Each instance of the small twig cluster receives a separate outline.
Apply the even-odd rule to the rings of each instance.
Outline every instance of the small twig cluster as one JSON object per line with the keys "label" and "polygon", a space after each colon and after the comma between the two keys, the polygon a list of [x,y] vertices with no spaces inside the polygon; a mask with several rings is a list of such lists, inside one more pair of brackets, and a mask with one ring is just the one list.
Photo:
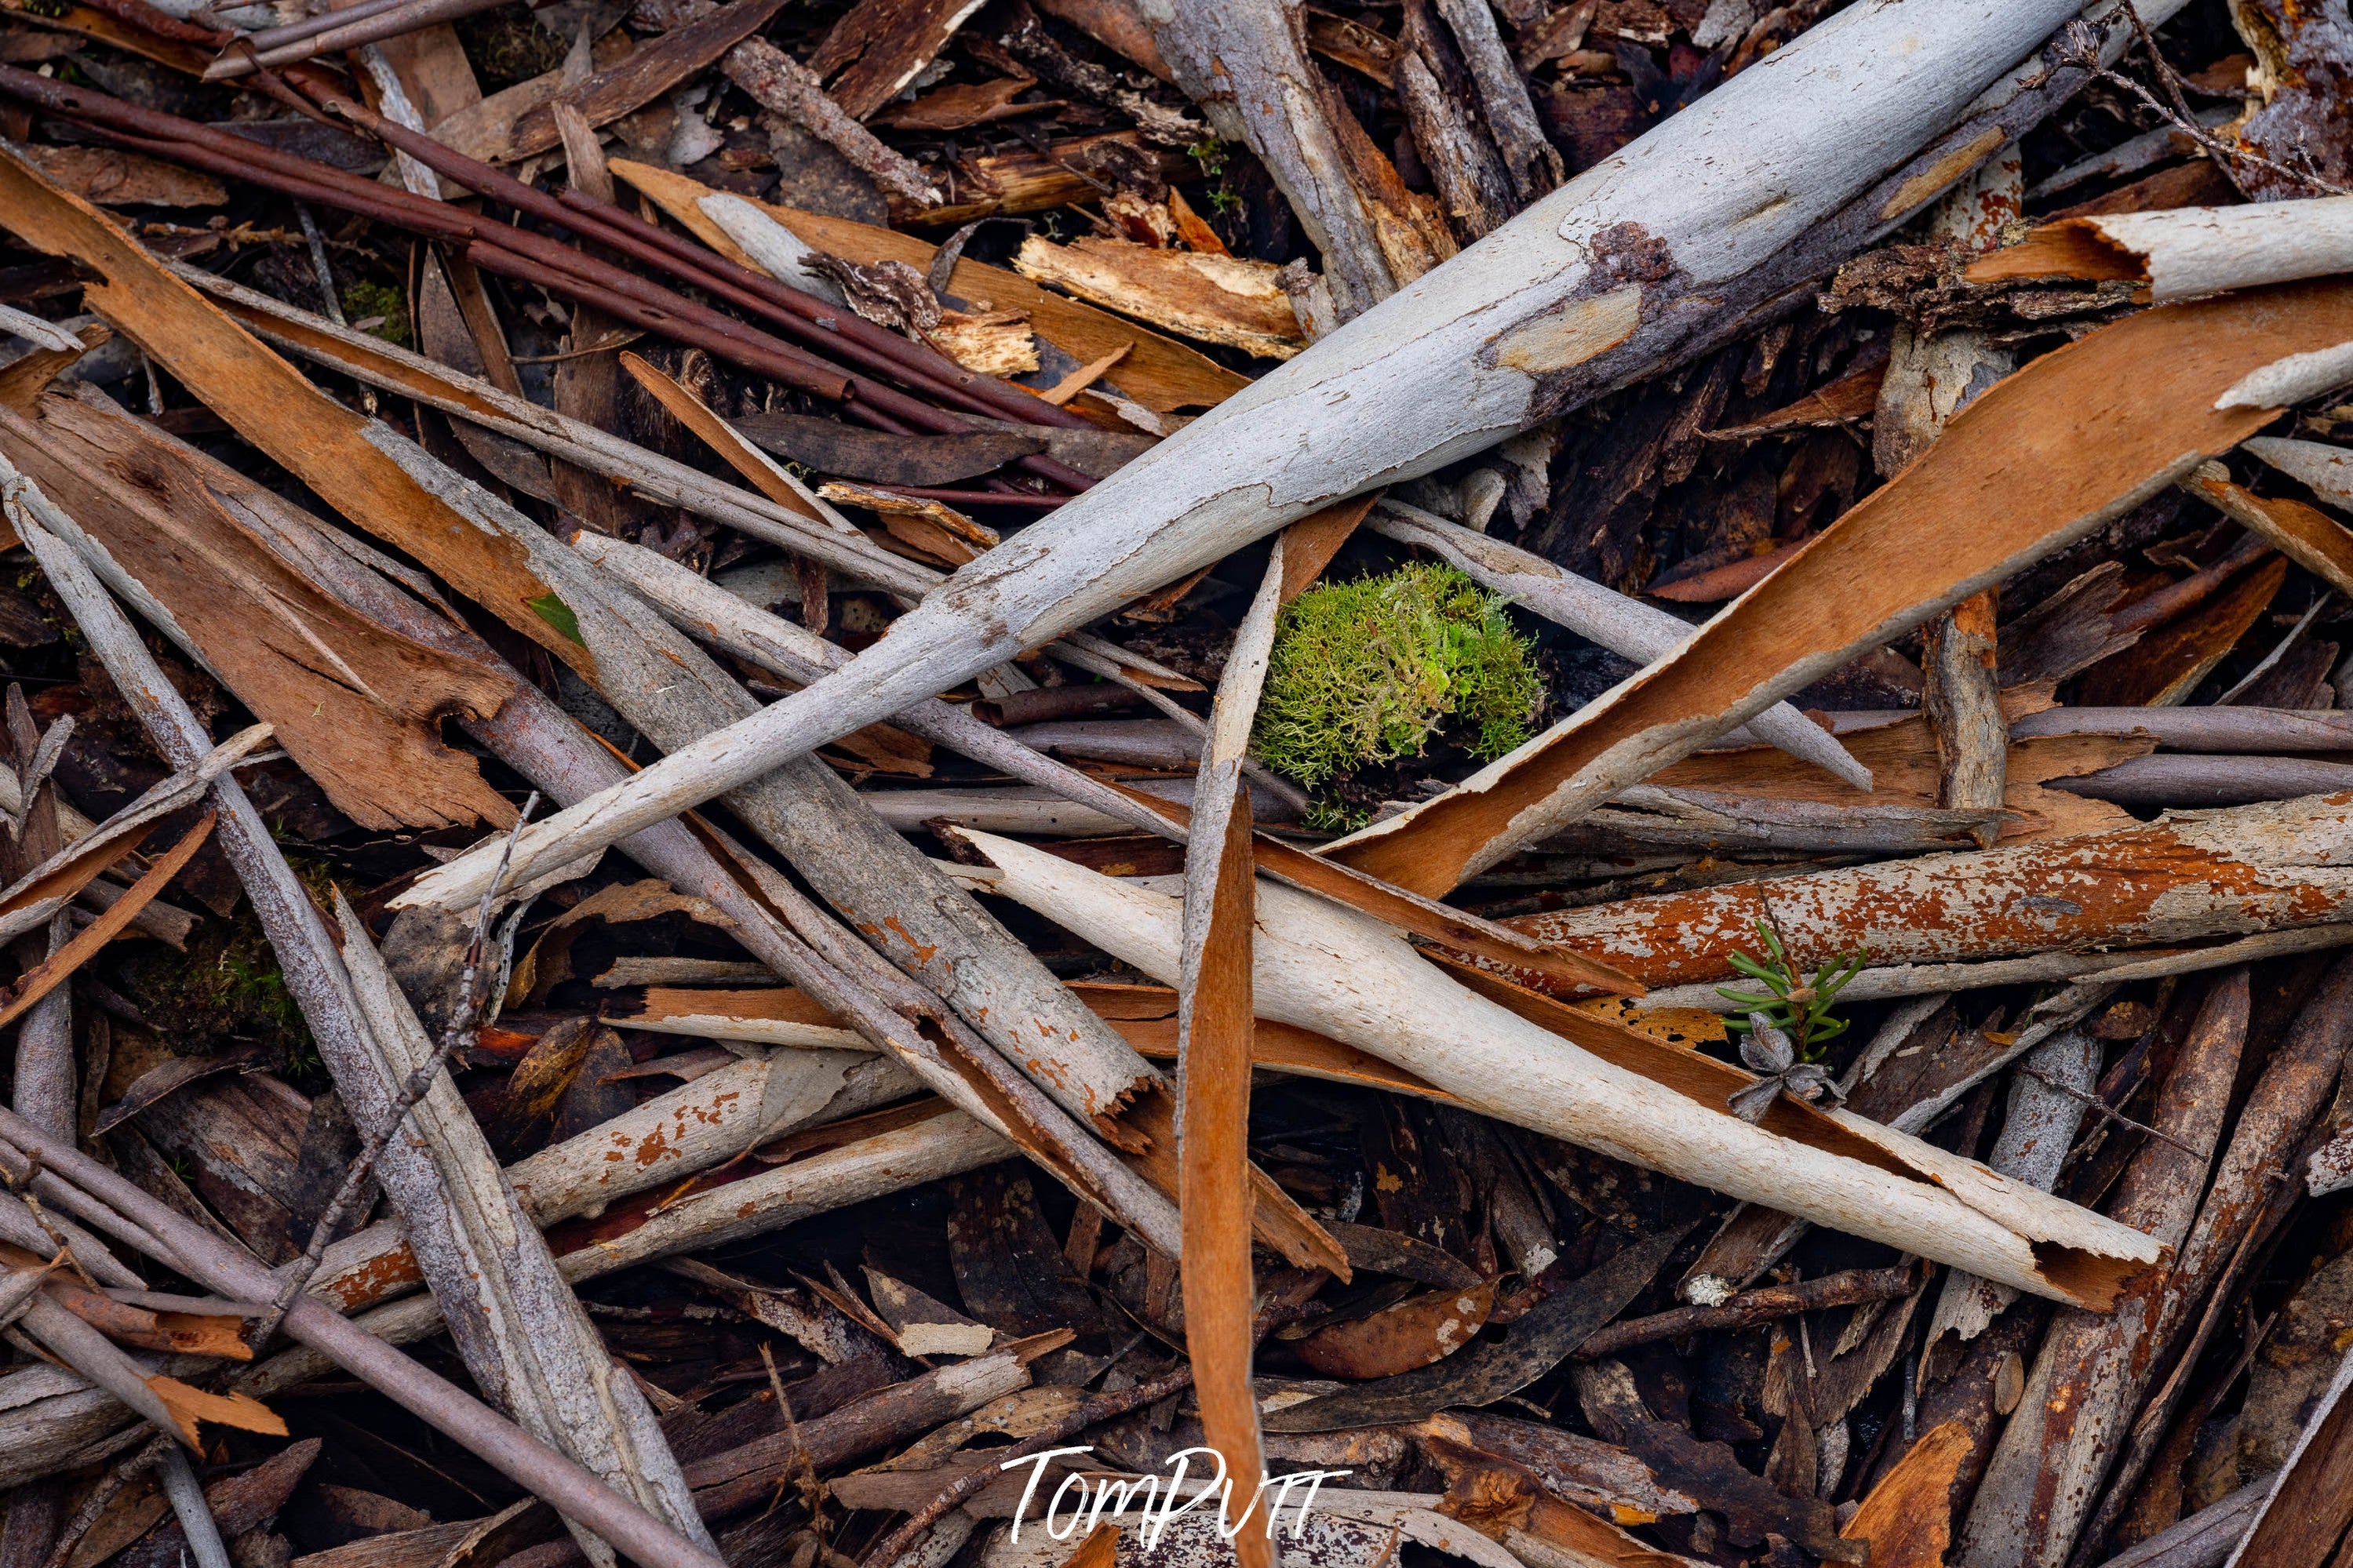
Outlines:
{"label": "small twig cluster", "polygon": [[2136,40],[2149,58],[2153,74],[2167,92],[2163,101],[2137,81],[2105,65],[2100,58],[2100,38],[2093,27],[2081,20],[2071,22],[2063,31],[2063,60],[2133,94],[2162,119],[2221,163],[2263,166],[2321,195],[2353,195],[2353,191],[2329,181],[2312,167],[2295,168],[2243,145],[2223,140],[2198,121],[2181,89],[2179,78],[2159,50],[2136,6],[2127,0],[2122,9],[2134,32]]}

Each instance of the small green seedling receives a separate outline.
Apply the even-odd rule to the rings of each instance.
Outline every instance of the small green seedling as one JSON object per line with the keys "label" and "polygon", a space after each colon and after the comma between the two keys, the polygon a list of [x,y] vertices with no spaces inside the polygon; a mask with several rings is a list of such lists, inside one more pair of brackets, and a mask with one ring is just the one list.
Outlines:
{"label": "small green seedling", "polygon": [[1728,961],[1736,969],[1764,984],[1768,994],[1744,992],[1718,986],[1719,994],[1735,1005],[1725,1026],[1729,1032],[1745,1034],[1756,1027],[1751,1020],[1760,1018],[1788,1038],[1798,1061],[1820,1060],[1822,1044],[1844,1032],[1848,1022],[1830,1016],[1837,993],[1866,965],[1866,950],[1859,949],[1820,969],[1809,984],[1788,958],[1777,931],[1767,920],[1760,918],[1755,925],[1768,956],[1763,961],[1736,951]]}

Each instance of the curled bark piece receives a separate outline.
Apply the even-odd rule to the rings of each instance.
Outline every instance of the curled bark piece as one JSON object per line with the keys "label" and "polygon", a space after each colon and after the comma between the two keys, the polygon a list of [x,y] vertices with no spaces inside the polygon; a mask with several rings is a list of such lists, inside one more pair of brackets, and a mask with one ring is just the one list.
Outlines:
{"label": "curled bark piece", "polygon": [[[568,809],[522,836],[515,864],[525,876],[658,819],[1160,587],[1314,510],[1377,484],[1430,471],[1683,353],[1779,286],[1773,270],[1793,246],[1859,244],[1819,226],[1878,188],[2073,12],[2055,1],[1956,7],[1908,1],[1841,13],[1775,52],[1451,262],[1449,273],[1334,333],[959,574],[954,588],[894,624],[892,635],[843,671],[649,769],[622,792]],[[1902,174],[1877,200],[1873,227],[1924,202],[2011,134],[1990,129],[1936,154],[1934,169]],[[2253,336],[2234,371],[2317,342],[2353,338],[2353,305],[2339,332],[2329,310],[2308,309],[2264,333],[2200,332],[2200,344]],[[405,896],[457,909],[478,896],[489,859],[472,855],[432,872]],[[1688,296],[1705,297],[1708,309],[1672,308]],[[2254,426],[2222,420],[2232,442]],[[1758,691],[1756,710],[1787,693]]]}
{"label": "curled bark piece", "polygon": [[[1182,895],[1184,959],[1178,977],[1178,1068],[1180,1202],[1186,1245],[1181,1279],[1188,1354],[1206,1439],[1237,1475],[1253,1475],[1262,1468],[1258,1412],[1250,1378],[1255,1293],[1249,1241],[1252,1211],[1249,1133],[1256,876],[1251,852],[1250,798],[1240,768],[1269,665],[1283,574],[1284,543],[1279,537],[1222,673],[1196,783]],[[1240,1526],[1233,1542],[1241,1568],[1273,1568],[1274,1553],[1265,1518]]]}
{"label": "curled bark piece", "polygon": [[[79,396],[46,395],[29,418],[0,409],[0,443],[74,522],[138,577],[158,584],[174,603],[176,630],[201,653],[206,668],[276,731],[293,759],[353,821],[376,829],[505,824],[512,811],[468,758],[441,742],[438,721],[454,713],[484,717],[508,696],[507,684],[417,645],[317,594],[255,545],[236,520],[250,504],[251,481],[210,484],[173,458],[171,445],[90,388]],[[217,524],[202,530],[212,549],[190,550],[179,518],[217,512]]]}
{"label": "curled bark piece", "polygon": [[[1408,1068],[1487,1114],[1998,1279],[2033,1293],[2099,1306],[2158,1253],[2145,1237],[1844,1112],[1829,1118],[1782,1100],[1756,1126],[1724,1111],[1725,1095],[1750,1080],[1739,1069],[1670,1047],[1583,1015],[1524,1001],[1550,1028],[1447,978],[1380,927],[1270,882],[1261,884],[1254,985],[1261,1015],[1329,1035]],[[1008,840],[969,835],[1000,871],[991,885],[1148,973],[1169,978],[1180,970],[1180,907],[1162,888],[1108,879]]]}
{"label": "curled bark piece", "polygon": [[2353,511],[2353,451],[2316,442],[2265,436],[2243,443],[2244,449],[2268,465],[2304,484],[2340,511]]}
{"label": "curled bark piece", "polygon": [[1986,284],[2031,279],[2121,279],[2147,284],[2152,300],[2161,302],[2342,272],[2353,265],[2353,195],[2223,207],[2192,207],[2070,218],[2037,228],[2025,240],[1973,262],[1963,274],[1967,282]]}
{"label": "curled bark piece", "polygon": [[1589,953],[1654,986],[1708,981],[1733,974],[1730,955],[1753,945],[1755,922],[1771,910],[1796,962],[1807,969],[1860,947],[1882,964],[1936,962],[1963,952],[1979,959],[2087,947],[2149,945],[2343,921],[2353,917],[2353,869],[2339,865],[2335,847],[2353,822],[2353,796],[2342,794],[2209,812],[2179,813],[2110,833],[1781,879],[1766,887],[1725,887],[1521,918],[1507,922],[1533,936]]}
{"label": "curled bark piece", "polygon": [[[1369,827],[1325,852],[1399,885],[1440,894],[1806,684],[2079,537],[2250,436],[2271,417],[2267,411],[2213,409],[2215,395],[2253,367],[2313,344],[2353,339],[2353,284],[2309,282],[2161,308],[2127,318],[2035,361],[1970,404],[1904,473],[1853,508],[1660,664],[1436,799]],[[2094,445],[2077,438],[2088,420],[2110,434]],[[1985,498],[1994,492],[2014,500],[1989,514]]]}
{"label": "curled bark piece", "polygon": [[86,204],[56,187],[11,153],[0,152],[0,198],[19,237],[50,254],[69,256],[101,277],[84,295],[90,307],[127,331],[206,405],[237,415],[260,448],[343,509],[363,528],[415,523],[418,560],[448,577],[474,577],[497,585],[486,605],[510,626],[587,674],[594,670],[584,647],[559,631],[557,620],[530,606],[562,603],[522,565],[519,550],[462,510],[465,496],[434,491],[413,473],[404,459],[423,454],[404,437],[324,396],[287,363],[242,333],[196,292]]}

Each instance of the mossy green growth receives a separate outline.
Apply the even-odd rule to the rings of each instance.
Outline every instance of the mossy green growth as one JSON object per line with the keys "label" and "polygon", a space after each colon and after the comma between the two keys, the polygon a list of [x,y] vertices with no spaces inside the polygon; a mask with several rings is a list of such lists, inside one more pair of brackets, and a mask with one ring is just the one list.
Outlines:
{"label": "mossy green growth", "polygon": [[1324,785],[1366,765],[1418,755],[1442,722],[1451,719],[1465,748],[1482,760],[1501,755],[1524,742],[1544,690],[1526,640],[1513,628],[1501,596],[1484,593],[1451,566],[1418,563],[1384,575],[1315,587],[1282,610],[1254,736],[1256,752],[1268,765],[1312,787]]}
{"label": "mossy green growth", "polygon": [[398,346],[406,346],[410,340],[410,327],[406,300],[401,290],[388,284],[363,279],[346,287],[342,303],[346,321],[355,323],[373,321],[376,323],[364,330]]}

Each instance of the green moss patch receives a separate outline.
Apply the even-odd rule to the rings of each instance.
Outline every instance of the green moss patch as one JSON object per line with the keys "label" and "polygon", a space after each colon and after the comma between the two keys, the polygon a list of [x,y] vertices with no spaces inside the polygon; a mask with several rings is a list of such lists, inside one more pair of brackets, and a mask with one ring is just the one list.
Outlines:
{"label": "green moss patch", "polygon": [[1282,611],[1254,737],[1257,752],[1268,765],[1310,787],[1327,786],[1362,767],[1419,755],[1441,725],[1472,754],[1483,760],[1502,755],[1525,741],[1544,690],[1526,640],[1513,628],[1502,597],[1483,593],[1460,572],[1444,565],[1416,563],[1388,574],[1314,588]]}

